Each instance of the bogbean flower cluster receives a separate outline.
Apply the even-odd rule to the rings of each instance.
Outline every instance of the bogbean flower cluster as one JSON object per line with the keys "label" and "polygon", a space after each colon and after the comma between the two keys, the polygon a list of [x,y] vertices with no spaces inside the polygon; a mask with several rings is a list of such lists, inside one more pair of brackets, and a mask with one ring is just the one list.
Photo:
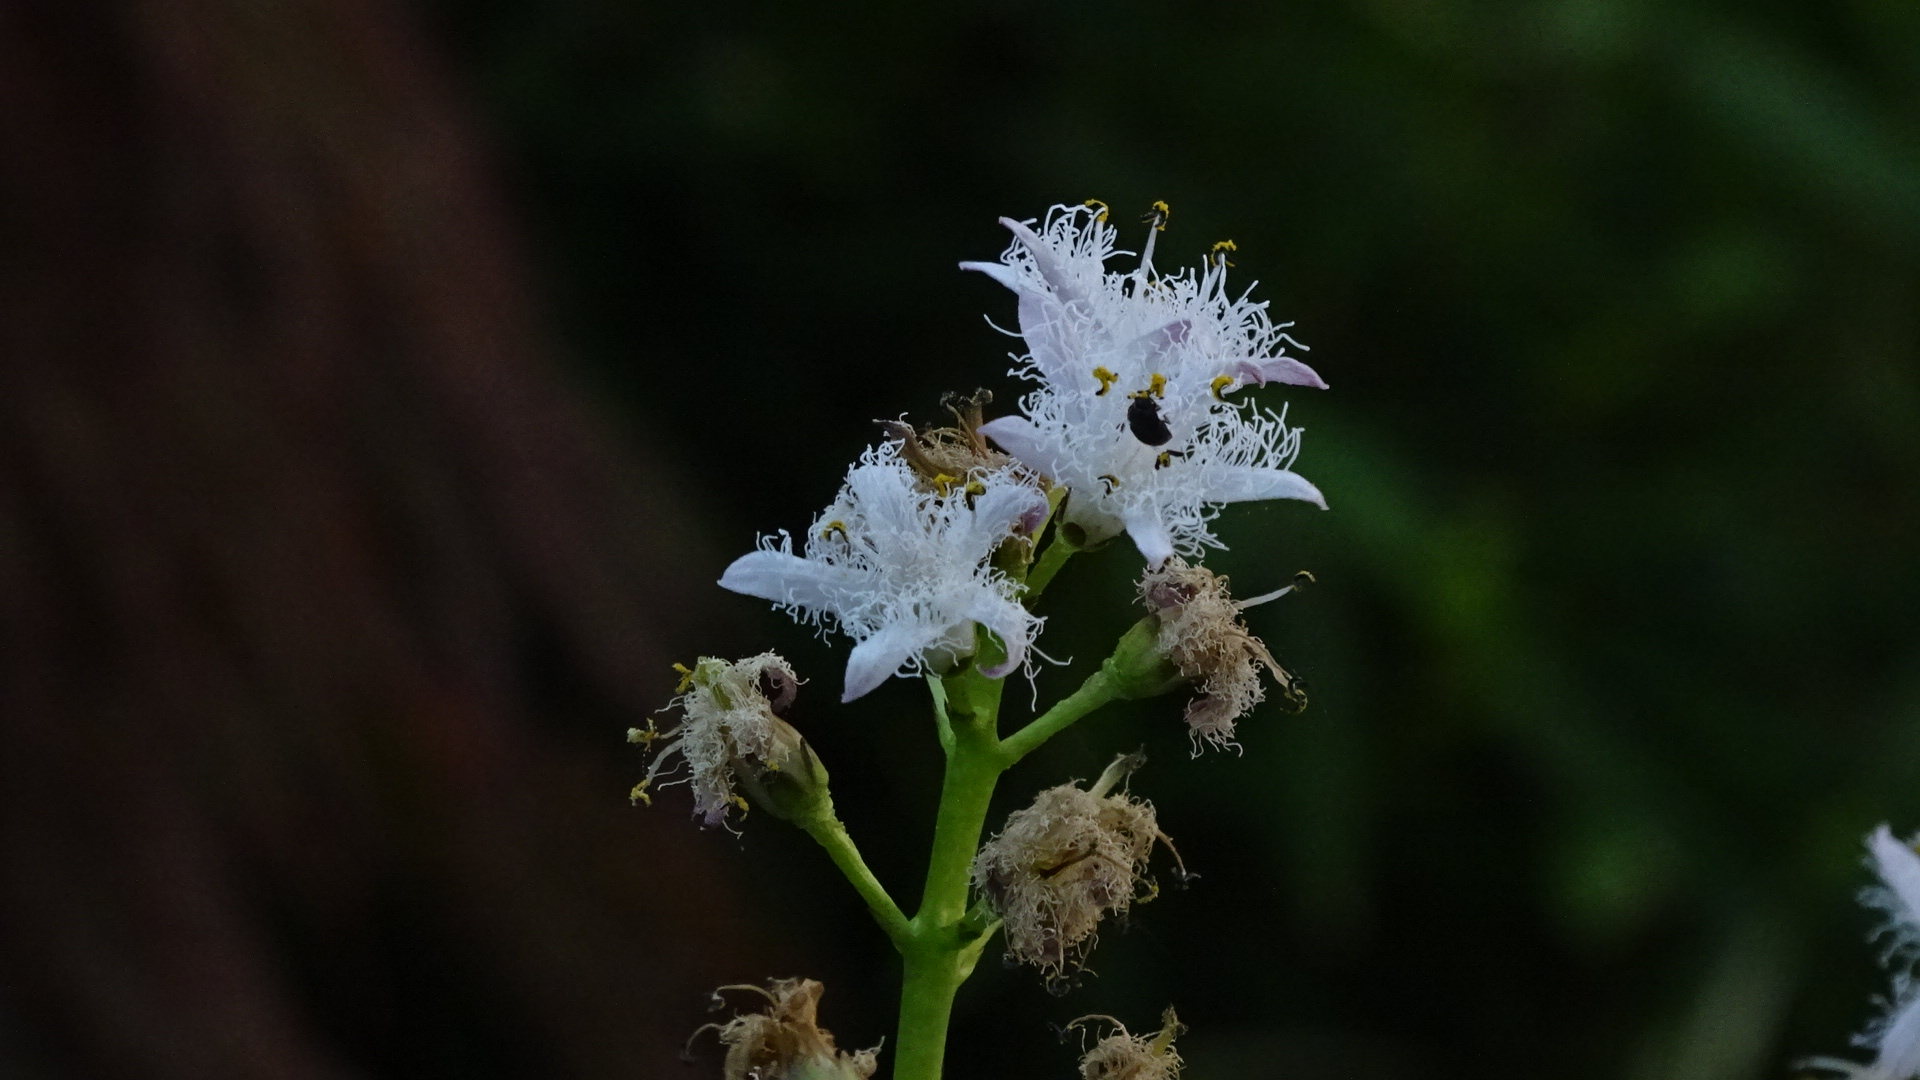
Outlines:
{"label": "bogbean flower cluster", "polygon": [[1153,568],[1177,551],[1196,558],[1204,547],[1221,547],[1207,525],[1223,504],[1283,497],[1327,505],[1317,487],[1291,471],[1301,436],[1278,415],[1228,397],[1245,386],[1272,382],[1326,388],[1319,375],[1285,351],[1301,347],[1267,317],[1265,304],[1228,292],[1226,251],[1218,249],[1204,268],[1157,275],[1151,262],[1154,242],[1166,223],[1164,207],[1157,207],[1139,266],[1129,273],[1107,270],[1117,239],[1104,207],[1054,207],[1037,231],[1025,223],[1002,218],[1015,240],[998,262],[962,262],[962,268],[984,272],[1017,295],[1020,335],[1029,351],[1015,370],[1039,386],[1021,402],[1023,415],[997,418],[982,429],[1014,457],[1071,489],[1067,520],[1091,543],[1126,531]]}
{"label": "bogbean flower cluster", "polygon": [[[1193,560],[1221,545],[1210,524],[1226,504],[1284,498],[1327,506],[1318,488],[1292,470],[1302,433],[1242,391],[1271,383],[1320,389],[1327,385],[1293,353],[1304,351],[1249,293],[1228,290],[1230,241],[1217,244],[1200,268],[1159,273],[1152,254],[1169,212],[1157,202],[1137,267],[1108,269],[1119,252],[1105,205],[1056,206],[1039,222],[1002,221],[1014,238],[998,261],[961,263],[1013,291],[1023,345],[1010,373],[1033,384],[1014,413],[989,418],[990,392],[945,398],[953,424],[925,429],[893,419],[850,468],[833,500],[799,535],[777,530],[725,569],[723,588],[768,601],[803,623],[850,638],[841,701],[865,697],[893,677],[925,678],[947,770],[920,911],[909,917],[867,867],[833,808],[825,766],[790,721],[801,680],[774,652],[735,661],[704,657],[684,674],[670,707],[679,724],[628,732],[656,754],[632,798],[649,802],[655,784],[686,782],[703,825],[725,825],[752,805],[804,829],[828,851],[901,955],[905,971],[894,1075],[899,1080],[938,1080],[953,996],[991,938],[1004,930],[1009,961],[1034,965],[1056,993],[1073,986],[1103,922],[1156,895],[1147,867],[1157,845],[1172,849],[1151,805],[1121,787],[1145,758],[1123,754],[1090,786],[1050,786],[983,843],[987,809],[999,777],[1046,739],[1108,702],[1196,689],[1184,715],[1195,747],[1235,747],[1235,724],[1266,697],[1262,674],[1275,681],[1289,712],[1305,707],[1304,690],[1241,621],[1242,611],[1299,587],[1236,603],[1224,579]],[[1035,610],[1044,589],[1069,558],[1124,533],[1145,562],[1137,595],[1146,612],[1080,688],[1005,737],[998,728],[1003,679],[1024,668],[1031,679],[1045,618]],[[716,1024],[730,1080],[862,1080],[876,1069],[875,1050],[845,1055],[815,1023],[821,984],[796,978],[767,984],[768,1009]],[[1116,1021],[1080,1063],[1083,1080],[1174,1080],[1181,1063],[1171,1044],[1181,1028],[1169,1009],[1158,1034],[1135,1037]]]}

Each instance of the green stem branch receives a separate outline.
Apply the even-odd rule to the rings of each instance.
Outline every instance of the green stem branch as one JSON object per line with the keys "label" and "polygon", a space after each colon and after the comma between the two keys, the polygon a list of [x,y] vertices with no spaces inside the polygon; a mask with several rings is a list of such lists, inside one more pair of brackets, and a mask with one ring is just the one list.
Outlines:
{"label": "green stem branch", "polygon": [[904,949],[912,942],[913,931],[910,922],[865,863],[842,822],[829,815],[802,824],[826,852],[866,903],[874,917],[897,949]]}
{"label": "green stem branch", "polygon": [[1120,697],[1117,681],[1103,667],[1085,681],[1080,688],[1014,734],[1001,741],[998,750],[1005,767],[1010,767],[1056,734],[1098,708]]}
{"label": "green stem branch", "polygon": [[1027,574],[1025,585],[1025,596],[1029,601],[1038,597],[1069,558],[1078,550],[1056,531],[1053,539],[1040,554]]}

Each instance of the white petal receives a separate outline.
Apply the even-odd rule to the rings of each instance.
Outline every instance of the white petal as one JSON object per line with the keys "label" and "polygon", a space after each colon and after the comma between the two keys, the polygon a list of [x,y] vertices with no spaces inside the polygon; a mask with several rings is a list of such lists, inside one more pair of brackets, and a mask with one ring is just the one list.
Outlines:
{"label": "white petal", "polygon": [[1068,270],[1049,246],[1025,224],[1003,216],[999,222],[1009,229],[1029,251],[1039,272],[1063,303],[1070,303],[1081,298],[1081,292],[1075,285]]}
{"label": "white petal", "polygon": [[911,469],[895,455],[880,463],[859,465],[850,471],[846,481],[846,491],[864,522],[863,535],[884,544],[885,538],[910,534],[919,530],[923,519],[922,494],[918,489]]}
{"label": "white petal", "polygon": [[1034,488],[1015,481],[1006,481],[988,485],[987,490],[973,500],[973,516],[986,538],[996,545],[1020,522],[1037,509],[1043,512],[1046,506],[1046,497]]}
{"label": "white petal", "polygon": [[1877,1068],[1844,1059],[1822,1056],[1799,1059],[1790,1066],[1793,1071],[1830,1073],[1851,1080],[1892,1080],[1892,1078],[1882,1075]]}
{"label": "white petal", "polygon": [[878,686],[926,648],[941,638],[943,629],[915,621],[903,621],[886,625],[853,648],[849,656],[842,702],[849,702],[863,696]]}
{"label": "white petal", "polygon": [[965,261],[959,263],[959,269],[982,272],[1005,287],[1018,292],[1024,293],[1016,271],[1013,268],[997,262]]}
{"label": "white petal", "polygon": [[782,604],[792,604],[813,609],[833,609],[838,593],[862,585],[862,578],[854,572],[781,552],[763,550],[750,553],[738,559],[727,568],[719,582],[720,586],[729,590]]}
{"label": "white petal", "polygon": [[1310,367],[1291,357],[1281,356],[1266,358],[1243,358],[1228,361],[1227,373],[1239,376],[1242,380],[1263,385],[1269,382],[1329,389],[1328,384]]}
{"label": "white petal", "polygon": [[[1018,313],[1021,335],[1042,375],[1049,381],[1060,382],[1071,379],[1073,374],[1067,369],[1074,354],[1067,331],[1066,315],[1059,302],[1047,294],[1022,289],[1018,305]],[[1085,377],[1091,378],[1089,368]]]}
{"label": "white petal", "polygon": [[984,597],[973,605],[970,615],[973,619],[999,636],[1006,650],[1006,658],[1001,664],[981,668],[981,674],[989,678],[1002,678],[1024,663],[1035,619],[1022,605],[1004,597]]}
{"label": "white petal", "polygon": [[1888,1019],[1880,1040],[1879,1049],[1874,1064],[1874,1071],[1883,1076],[1897,1080],[1906,1080],[1920,1074],[1920,994],[1911,994],[1896,1006],[1896,1010]]}
{"label": "white petal", "polygon": [[996,443],[1007,453],[1027,466],[1049,476],[1058,476],[1059,456],[1056,449],[1045,442],[1039,429],[1028,418],[1017,416],[1004,416],[982,424],[978,430]]}
{"label": "white petal", "polygon": [[1133,360],[1140,361],[1165,359],[1174,347],[1184,342],[1190,335],[1193,321],[1183,318],[1171,322],[1155,330],[1137,337],[1126,346],[1123,353]]}
{"label": "white petal", "polygon": [[1095,545],[1110,539],[1125,530],[1125,523],[1105,504],[1100,496],[1078,489],[1071,489],[1066,499],[1063,520],[1080,528],[1087,546]]}
{"label": "white petal", "polygon": [[1288,470],[1247,466],[1221,466],[1204,471],[1203,478],[1204,488],[1198,493],[1202,501],[1228,503],[1284,498],[1308,501],[1325,510],[1327,506],[1323,495],[1310,481]]}
{"label": "white petal", "polygon": [[1157,506],[1147,506],[1127,513],[1124,518],[1126,530],[1146,560],[1148,568],[1158,568],[1175,552],[1169,532],[1158,511]]}
{"label": "white petal", "polygon": [[1868,837],[1868,846],[1878,873],[1890,891],[1899,899],[1905,911],[1896,913],[1912,932],[1920,933],[1920,855],[1910,846],[1894,837],[1888,825],[1882,824]]}

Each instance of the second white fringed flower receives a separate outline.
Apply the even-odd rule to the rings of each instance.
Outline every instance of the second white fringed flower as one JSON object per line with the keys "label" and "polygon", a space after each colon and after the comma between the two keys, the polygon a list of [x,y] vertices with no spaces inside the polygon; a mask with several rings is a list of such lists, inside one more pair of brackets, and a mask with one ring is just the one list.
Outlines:
{"label": "second white fringed flower", "polygon": [[1020,335],[1030,351],[1017,372],[1041,384],[1021,402],[1024,416],[1001,417],[980,428],[1010,455],[1070,488],[1067,517],[1096,541],[1125,530],[1154,568],[1177,551],[1191,558],[1218,544],[1207,525],[1223,504],[1277,498],[1299,499],[1326,508],[1319,489],[1290,469],[1299,449],[1299,433],[1276,414],[1227,396],[1248,385],[1274,382],[1325,388],[1317,373],[1286,352],[1294,343],[1266,314],[1265,304],[1227,293],[1224,251],[1202,269],[1159,275],[1152,270],[1152,231],[1138,270],[1124,274],[1105,270],[1114,249],[1115,231],[1090,208],[1055,206],[1037,231],[1025,223],[1001,218],[1015,240],[997,263],[965,262],[961,267],[984,272],[1017,294]]}
{"label": "second white fringed flower", "polygon": [[991,629],[1005,645],[1006,659],[983,673],[998,678],[1024,663],[1040,621],[1018,601],[1018,585],[988,561],[1003,542],[1043,521],[1048,502],[1017,465],[980,471],[936,485],[917,475],[901,455],[898,443],[868,449],[849,473],[836,501],[813,522],[797,554],[790,534],[763,537],[759,549],[733,562],[719,582],[724,588],[772,601],[802,620],[835,626],[858,642],[849,657],[843,702],[865,695],[891,675],[915,673],[927,662],[953,663],[973,652],[975,623]]}
{"label": "second white fringed flower", "polygon": [[1915,985],[1910,968],[1920,956],[1920,858],[1911,843],[1900,841],[1884,823],[1868,836],[1869,863],[1882,883],[1862,891],[1861,902],[1882,912],[1887,918],[1874,934],[1884,942],[1881,960],[1893,969],[1893,993],[1882,1016],[1854,1039],[1855,1044],[1875,1052],[1874,1061],[1865,1064],[1831,1057],[1810,1058],[1799,1063],[1801,1069],[1829,1073],[1855,1080],[1911,1080],[1920,1074],[1920,986]]}

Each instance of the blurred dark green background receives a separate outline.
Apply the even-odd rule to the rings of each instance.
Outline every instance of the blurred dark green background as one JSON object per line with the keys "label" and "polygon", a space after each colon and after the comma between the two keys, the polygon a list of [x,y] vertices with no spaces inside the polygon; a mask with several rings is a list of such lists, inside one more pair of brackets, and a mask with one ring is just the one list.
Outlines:
{"label": "blurred dark green background", "polygon": [[[1010,801],[1144,741],[1156,761],[1138,780],[1201,878],[1103,938],[1088,986],[1056,1002],[1025,972],[985,971],[963,994],[954,1076],[1069,1076],[1073,1059],[1046,1027],[1094,1011],[1147,1025],[1168,1001],[1181,1008],[1192,1077],[1764,1077],[1801,1053],[1840,1051],[1879,984],[1854,906],[1860,837],[1878,821],[1920,826],[1920,505],[1920,267],[1920,9],[1909,3],[1532,2],[807,4],[477,0],[435,8],[505,164],[568,352],[642,447],[668,461],[701,517],[658,526],[704,537],[716,568],[765,530],[802,527],[883,415],[932,419],[938,392],[987,385],[1009,406],[1020,385],[1005,376],[1010,298],[954,262],[995,255],[1007,238],[994,221],[1096,196],[1130,212],[1162,197],[1174,208],[1162,261],[1190,261],[1222,237],[1335,389],[1264,397],[1308,429],[1299,469],[1328,492],[1332,512],[1268,504],[1228,511],[1217,566],[1254,591],[1308,566],[1321,584],[1252,620],[1314,690],[1304,717],[1265,710],[1244,725],[1245,754],[1190,760],[1172,703],[1087,722],[1009,778]],[[685,641],[686,654],[780,646],[816,679],[806,725],[834,770],[839,803],[886,880],[911,895],[932,803],[936,754],[916,686],[900,681],[845,711],[826,705],[845,653],[716,588],[708,599],[739,619],[725,640]],[[802,942],[843,1042],[869,1043],[889,1029],[893,982],[877,937],[802,839],[755,820],[732,856],[765,924]],[[1134,553],[1116,548],[1073,565],[1050,598],[1046,648],[1077,663],[1041,681],[1053,693],[1095,662],[1123,620]]]}

